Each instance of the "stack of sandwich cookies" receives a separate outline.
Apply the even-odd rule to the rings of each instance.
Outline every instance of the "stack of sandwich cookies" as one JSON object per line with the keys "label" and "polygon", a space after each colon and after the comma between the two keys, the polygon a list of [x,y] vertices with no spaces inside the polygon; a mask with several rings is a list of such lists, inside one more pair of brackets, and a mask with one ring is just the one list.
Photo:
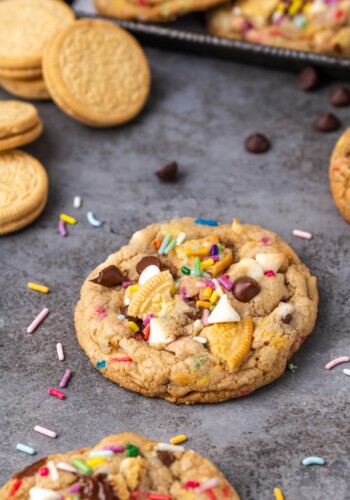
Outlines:
{"label": "stack of sandwich cookies", "polygon": [[109,22],[97,20],[82,19],[71,24],[55,36],[45,51],[43,62],[44,79],[50,94],[55,102],[62,110],[75,119],[85,124],[96,127],[107,127],[117,125],[128,121],[135,117],[142,109],[150,92],[151,75],[147,60],[141,47],[133,36],[124,30]]}
{"label": "stack of sandwich cookies", "polygon": [[179,446],[153,441],[132,433],[108,436],[94,447],[75,451],[66,454],[60,453],[40,460],[14,475],[10,481],[0,490],[0,497],[18,500],[58,500],[78,498],[84,500],[127,500],[141,498],[152,500],[207,500],[208,496],[213,499],[239,500],[238,494],[212,462],[192,451]]}
{"label": "stack of sandwich cookies", "polygon": [[42,165],[34,158],[28,154],[18,150],[9,151],[0,153],[0,234],[5,234],[16,231],[29,224],[40,215],[44,208],[47,200],[48,190],[48,180],[46,172]]}
{"label": "stack of sandwich cookies", "polygon": [[2,0],[0,4],[0,84],[11,93],[21,97],[35,99],[48,99],[49,96],[44,84],[41,67],[43,50],[55,33],[74,20],[74,15],[71,9],[63,2],[59,0],[19,0]]}
{"label": "stack of sandwich cookies", "polygon": [[35,107],[31,104],[17,101],[0,101],[0,152],[22,146],[31,142],[38,138],[42,134],[43,126],[41,120]]}

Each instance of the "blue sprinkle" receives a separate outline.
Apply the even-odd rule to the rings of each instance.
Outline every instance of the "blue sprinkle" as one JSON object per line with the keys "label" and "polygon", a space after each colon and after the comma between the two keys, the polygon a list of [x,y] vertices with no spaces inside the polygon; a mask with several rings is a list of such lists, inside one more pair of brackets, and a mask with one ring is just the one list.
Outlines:
{"label": "blue sprinkle", "polygon": [[106,366],[106,360],[104,360],[96,362],[96,368],[105,368]]}
{"label": "blue sprinkle", "polygon": [[23,452],[30,455],[34,455],[36,454],[36,450],[33,448],[27,445],[20,443],[19,442],[16,446],[16,450],[19,451]]}
{"label": "blue sprinkle", "polygon": [[195,224],[203,225],[212,226],[214,227],[219,225],[217,221],[213,220],[197,219],[193,222],[195,222]]}
{"label": "blue sprinkle", "polygon": [[325,463],[325,462],[323,458],[314,456],[309,456],[311,457],[307,457],[302,460],[302,464],[306,466],[311,465],[324,465]]}

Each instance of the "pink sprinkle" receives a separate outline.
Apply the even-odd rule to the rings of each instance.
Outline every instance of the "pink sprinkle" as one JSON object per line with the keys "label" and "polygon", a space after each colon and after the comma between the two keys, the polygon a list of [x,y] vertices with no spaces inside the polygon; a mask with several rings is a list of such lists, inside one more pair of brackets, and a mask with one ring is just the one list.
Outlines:
{"label": "pink sprinkle", "polygon": [[215,286],[214,282],[210,279],[209,278],[205,278],[205,284],[214,290],[215,290]]}
{"label": "pink sprinkle", "polygon": [[327,369],[328,370],[341,363],[349,362],[350,360],[350,358],[346,356],[345,356],[334,359],[325,365],[325,369]]}
{"label": "pink sprinkle", "polygon": [[49,469],[46,467],[42,467],[40,470],[40,475],[43,477],[48,476],[49,472]]}
{"label": "pink sprinkle", "polygon": [[97,319],[102,320],[107,316],[107,312],[105,308],[102,306],[97,306],[95,312],[96,310]]}
{"label": "pink sprinkle", "polygon": [[199,487],[196,488],[195,491],[196,494],[199,494],[213,488],[218,485],[218,479],[216,478],[212,478],[204,483]]}
{"label": "pink sprinkle", "polygon": [[58,225],[59,232],[62,237],[66,237],[67,235],[67,233],[65,223],[63,220],[59,220]]}
{"label": "pink sprinkle", "polygon": [[132,285],[133,285],[133,282],[131,281],[124,281],[126,282],[122,282],[122,286],[123,288],[127,288]]}
{"label": "pink sprinkle", "polygon": [[215,263],[216,262],[219,261],[220,257],[219,255],[210,255],[205,257],[201,260],[204,261],[209,259],[213,259]]}
{"label": "pink sprinkle", "polygon": [[227,278],[226,275],[222,276],[218,279],[218,280],[221,285],[228,291],[232,290],[233,286],[233,285],[228,278]]}
{"label": "pink sprinkle", "polygon": [[265,244],[269,242],[269,237],[265,236],[263,236],[260,241]]}
{"label": "pink sprinkle", "polygon": [[202,317],[202,321],[203,325],[208,326],[209,310],[210,309],[203,309]]}
{"label": "pink sprinkle", "polygon": [[205,288],[206,286],[206,284],[202,282],[196,282],[196,287],[199,288]]}
{"label": "pink sprinkle", "polygon": [[191,489],[196,488],[201,484],[197,481],[188,481],[181,487],[184,489]]}
{"label": "pink sprinkle", "polygon": [[271,270],[265,271],[264,275],[268,277],[272,277],[276,276],[275,272]]}
{"label": "pink sprinkle", "polygon": [[62,392],[53,388],[49,388],[48,390],[48,394],[51,395],[52,395],[62,400],[65,399],[65,394]]}
{"label": "pink sprinkle", "polygon": [[73,484],[70,488],[69,486],[68,492],[71,493],[75,493],[79,492],[82,486],[80,483],[77,483]]}
{"label": "pink sprinkle", "polygon": [[313,236],[311,233],[303,231],[296,229],[295,228],[292,232],[293,235],[304,239],[311,240]]}
{"label": "pink sprinkle", "polygon": [[71,376],[72,373],[71,370],[67,369],[59,385],[61,387],[59,388],[64,388],[66,385]]}
{"label": "pink sprinkle", "polygon": [[119,453],[124,451],[125,449],[126,448],[122,445],[105,445],[103,448],[103,450],[109,450],[114,452],[115,453]]}
{"label": "pink sprinkle", "polygon": [[64,361],[65,357],[63,348],[62,343],[57,343],[56,349],[57,347],[57,353],[59,361]]}
{"label": "pink sprinkle", "polygon": [[34,320],[27,329],[27,333],[33,333],[34,331],[48,314],[49,313],[49,309],[48,308],[44,308],[41,312]]}
{"label": "pink sprinkle", "polygon": [[149,314],[145,319],[143,322],[143,325],[146,326],[150,323],[151,319],[155,317],[154,314]]}

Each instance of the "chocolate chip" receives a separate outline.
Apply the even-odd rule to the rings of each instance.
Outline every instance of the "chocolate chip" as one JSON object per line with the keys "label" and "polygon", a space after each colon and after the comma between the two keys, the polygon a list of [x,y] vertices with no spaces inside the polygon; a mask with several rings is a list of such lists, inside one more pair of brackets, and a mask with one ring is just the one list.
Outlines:
{"label": "chocolate chip", "polygon": [[143,258],[137,263],[136,267],[137,273],[141,274],[143,270],[147,268],[148,266],[153,265],[157,266],[159,268],[161,267],[161,263],[159,258],[155,256],[147,256]]}
{"label": "chocolate chip", "polygon": [[246,138],[245,143],[245,148],[248,152],[256,154],[258,154],[266,152],[270,147],[270,143],[268,139],[263,135],[259,133],[255,133]]}
{"label": "chocolate chip", "polygon": [[177,162],[171,162],[155,172],[155,175],[161,180],[165,182],[175,182],[177,179],[178,170],[178,166]]}
{"label": "chocolate chip", "polygon": [[121,307],[121,314],[125,316],[129,321],[133,321],[134,322],[139,326],[143,323],[141,319],[134,317],[128,315],[128,310],[129,306],[127,305]]}
{"label": "chocolate chip", "polygon": [[165,451],[158,450],[157,452],[157,456],[158,458],[162,463],[164,465],[167,467],[168,467],[173,463],[175,459],[172,453]]}
{"label": "chocolate chip", "polygon": [[350,105],[350,93],[349,89],[348,89],[342,85],[338,86],[332,90],[329,96],[329,100],[330,104],[336,107],[342,107]]}
{"label": "chocolate chip", "polygon": [[331,132],[337,130],[340,126],[340,122],[336,116],[330,113],[320,113],[314,122],[314,126],[316,130],[324,132]]}
{"label": "chocolate chip", "polygon": [[261,289],[258,283],[253,279],[249,277],[241,277],[234,281],[232,293],[237,300],[244,303],[248,302],[253,299],[257,295],[258,295]]}
{"label": "chocolate chip", "polygon": [[122,273],[119,268],[114,265],[110,265],[104,269],[100,272],[98,277],[89,281],[99,285],[107,287],[112,287],[120,285],[124,281],[126,281],[126,277]]}
{"label": "chocolate chip", "polygon": [[197,320],[202,318],[202,312],[200,310],[194,309],[192,311],[186,312],[185,313],[186,316],[193,321]]}
{"label": "chocolate chip", "polygon": [[315,69],[316,68],[310,67],[306,67],[299,73],[297,81],[297,85],[299,89],[299,90],[308,91],[313,89],[317,86],[319,82],[319,78],[318,74]]}
{"label": "chocolate chip", "polygon": [[281,319],[282,322],[286,324],[290,324],[290,323],[292,320],[292,316],[291,314],[287,314],[284,318]]}

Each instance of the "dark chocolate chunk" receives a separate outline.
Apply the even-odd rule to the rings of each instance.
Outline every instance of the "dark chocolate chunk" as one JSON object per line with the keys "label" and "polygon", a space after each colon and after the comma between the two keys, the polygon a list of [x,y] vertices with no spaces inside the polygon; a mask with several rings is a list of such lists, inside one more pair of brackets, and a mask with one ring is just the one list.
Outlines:
{"label": "dark chocolate chunk", "polygon": [[124,281],[126,281],[126,277],[122,273],[119,268],[114,265],[110,265],[104,269],[100,272],[98,277],[89,281],[99,285],[107,287],[114,287],[120,285]]}
{"label": "dark chocolate chunk", "polygon": [[330,104],[336,107],[342,107],[350,105],[350,90],[342,85],[338,86],[332,90],[329,96],[329,100]]}
{"label": "dark chocolate chunk", "polygon": [[137,263],[136,268],[137,271],[140,275],[144,269],[151,265],[155,265],[159,268],[161,267],[161,263],[159,258],[155,256],[148,256],[144,257]]}
{"label": "dark chocolate chunk", "polygon": [[178,166],[177,162],[171,162],[155,172],[155,175],[161,180],[165,182],[175,182],[177,179],[178,170]]}
{"label": "dark chocolate chunk", "polygon": [[158,458],[162,463],[164,465],[167,467],[168,467],[173,463],[175,459],[172,453],[165,451],[158,450],[157,452],[157,456]]}
{"label": "dark chocolate chunk", "polygon": [[16,473],[14,477],[17,479],[22,479],[28,477],[34,476],[40,469],[46,465],[47,459],[48,458],[43,458],[39,460],[28,466],[20,472]]}
{"label": "dark chocolate chunk", "polygon": [[118,500],[118,496],[114,490],[113,485],[108,480],[108,474],[100,473],[90,477],[84,476],[80,481],[83,485],[79,492],[79,498],[82,500]]}
{"label": "dark chocolate chunk", "polygon": [[292,316],[291,314],[287,314],[284,318],[281,319],[282,322],[286,324],[290,324],[290,323],[292,320]]}
{"label": "dark chocolate chunk", "polygon": [[331,132],[337,130],[340,126],[340,122],[336,116],[331,113],[326,112],[324,113],[319,114],[314,123],[315,129],[322,132]]}
{"label": "dark chocolate chunk", "polygon": [[316,68],[310,67],[306,67],[300,72],[298,76],[297,83],[299,90],[308,91],[313,89],[317,86],[319,82],[319,78],[318,74],[315,69]]}
{"label": "dark chocolate chunk", "polygon": [[121,314],[123,314],[129,321],[133,321],[134,322],[139,326],[144,322],[141,319],[134,317],[128,315],[128,305],[126,305],[121,307]]}
{"label": "dark chocolate chunk", "polygon": [[268,139],[263,135],[259,133],[255,133],[246,138],[245,143],[245,148],[248,152],[256,154],[258,154],[266,152],[270,147],[270,143]]}
{"label": "dark chocolate chunk", "polygon": [[246,303],[253,299],[257,295],[258,295],[261,289],[258,283],[253,279],[249,277],[241,277],[234,281],[232,293],[237,300],[241,302]]}

